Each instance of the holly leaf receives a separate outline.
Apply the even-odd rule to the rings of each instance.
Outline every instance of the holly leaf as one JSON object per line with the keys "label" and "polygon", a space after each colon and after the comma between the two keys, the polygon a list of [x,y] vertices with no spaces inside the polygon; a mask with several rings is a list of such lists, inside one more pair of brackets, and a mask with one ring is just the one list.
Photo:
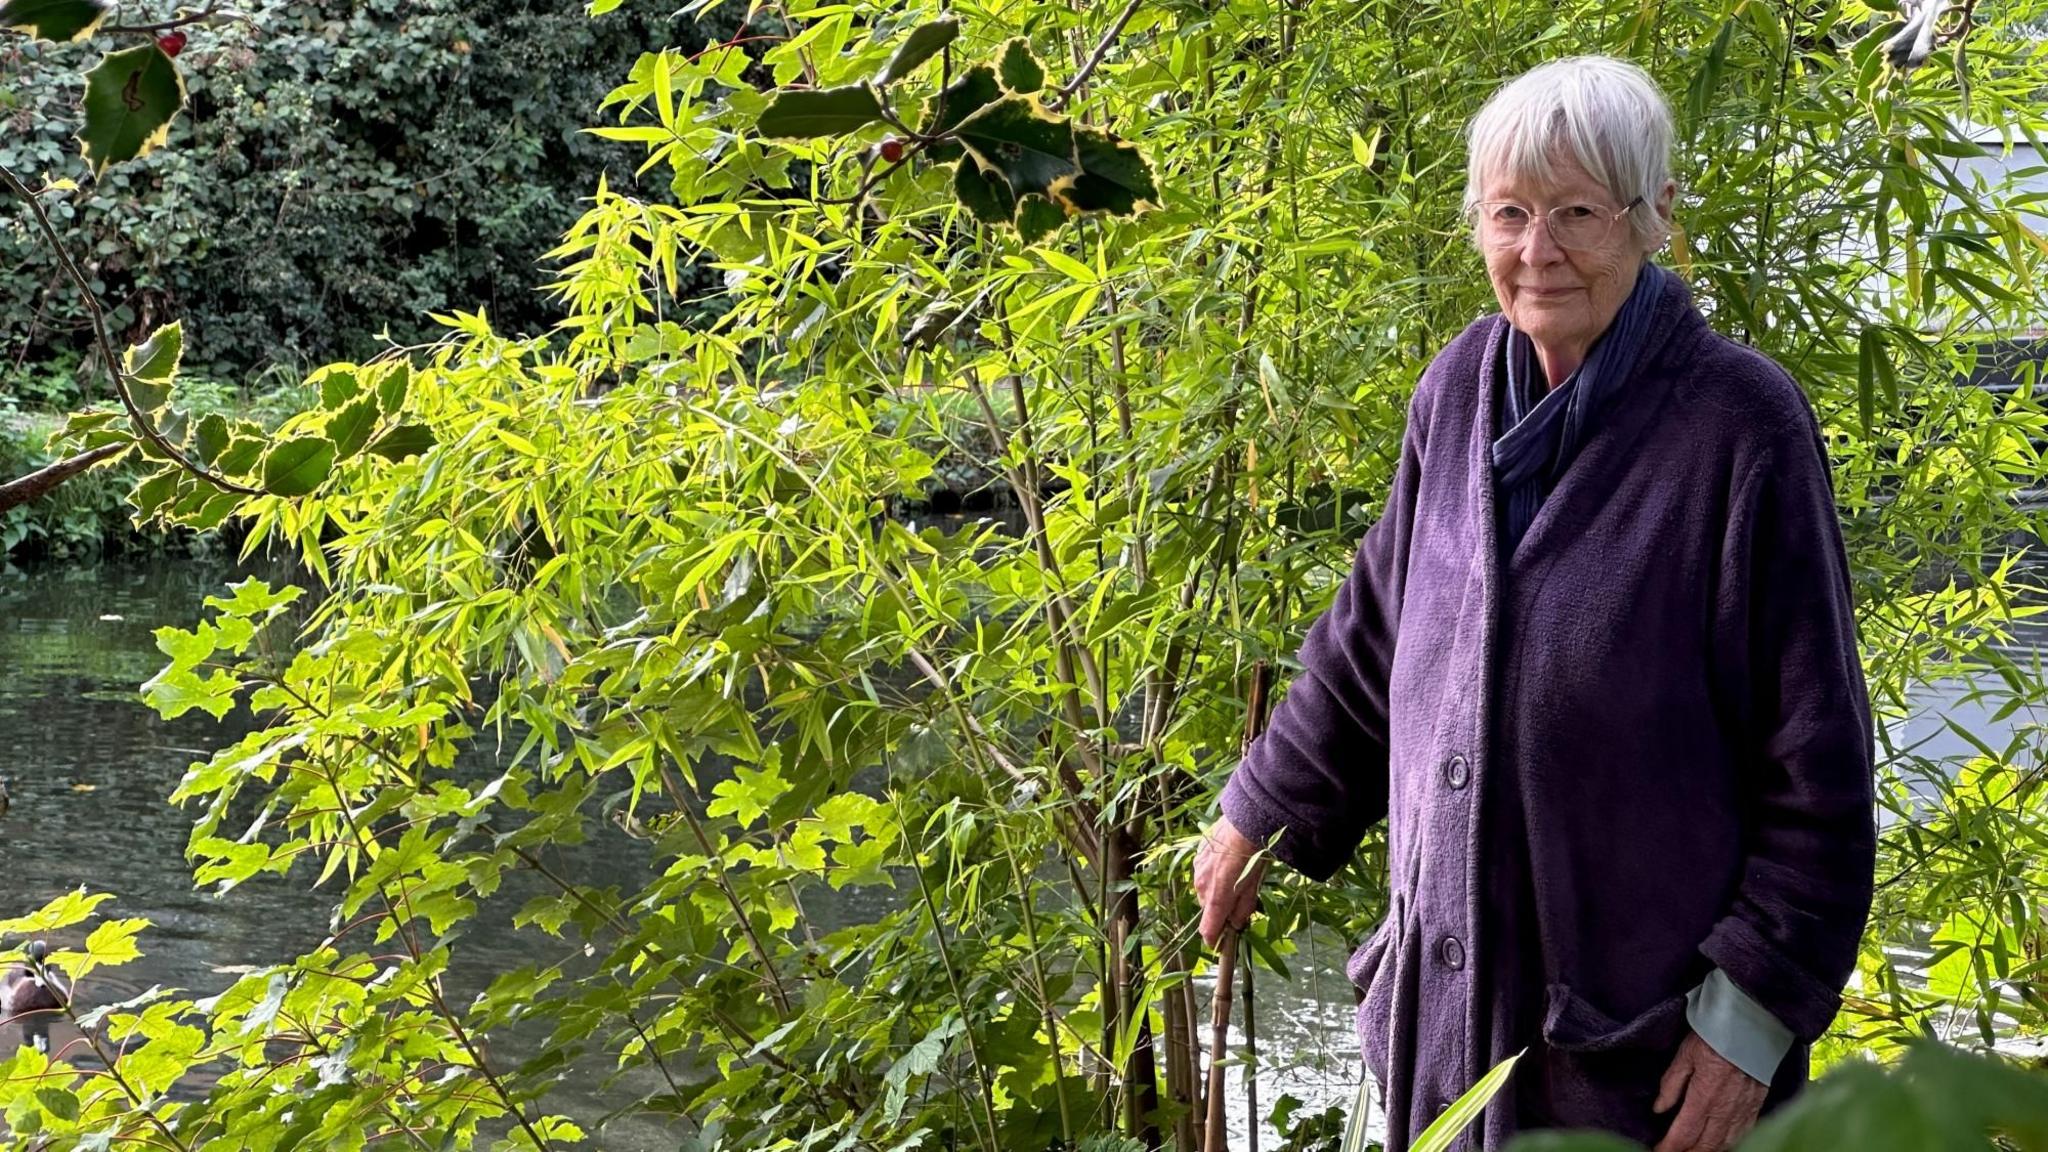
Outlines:
{"label": "holly leaf", "polygon": [[111,10],[111,5],[103,0],[9,0],[0,6],[0,26],[23,32],[31,36],[58,42],[72,42],[88,38]]}
{"label": "holly leaf", "polygon": [[1054,195],[1075,212],[1104,211],[1116,216],[1130,216],[1147,207],[1157,208],[1161,201],[1151,166],[1135,144],[1120,139],[1105,131],[1084,126],[1074,129],[1075,152],[1081,171],[1075,179],[1059,188]]}
{"label": "holly leaf", "polygon": [[154,42],[109,54],[87,75],[83,125],[77,134],[96,177],[104,174],[106,167],[148,153],[166,139],[170,124],[185,100],[185,86],[172,60]]}
{"label": "holly leaf", "polygon": [[832,89],[783,91],[759,117],[756,127],[763,136],[789,138],[812,138],[850,133],[881,118],[881,109],[874,92],[864,85],[851,85]]}
{"label": "holly leaf", "polygon": [[380,405],[385,414],[395,416],[401,411],[408,394],[412,370],[411,365],[403,360],[391,364],[379,381],[376,390]]}
{"label": "holly leaf", "polygon": [[387,432],[368,448],[371,453],[396,461],[427,452],[435,446],[437,442],[431,430],[423,424],[401,424]]}
{"label": "holly leaf", "polygon": [[1075,157],[1075,134],[1070,120],[1049,114],[1032,97],[1012,96],[995,101],[961,123],[956,131],[961,141],[986,171],[1001,176],[1015,197],[1036,194],[1051,197],[1081,174],[1081,168]]}
{"label": "holly leaf", "polygon": [[378,402],[375,394],[367,394],[358,398],[333,416],[327,423],[325,430],[335,443],[335,459],[346,459],[358,452],[367,442],[378,416]]}
{"label": "holly leaf", "polygon": [[999,75],[1002,85],[1013,93],[1024,94],[1036,93],[1044,86],[1046,72],[1023,37],[1010,39],[1004,46],[999,61]]}
{"label": "holly leaf", "polygon": [[[938,116],[923,129],[925,136],[938,135],[952,130],[964,120],[1001,96],[1001,91],[994,70],[986,64],[976,64],[945,88],[937,99]],[[956,140],[942,140],[927,146],[923,154],[935,162],[943,163],[959,159],[965,151]]]}
{"label": "holly leaf", "polygon": [[192,446],[194,454],[201,464],[211,465],[227,447],[230,441],[230,435],[226,419],[218,413],[210,413],[202,418],[196,427]]}
{"label": "holly leaf", "polygon": [[1066,221],[1066,213],[1060,205],[1045,197],[1033,194],[1022,198],[1019,202],[1015,220],[1020,239],[1027,244],[1031,244],[1056,231]]}
{"label": "holly leaf", "polygon": [[887,85],[911,73],[957,38],[961,27],[954,17],[945,17],[922,25],[911,33],[875,78],[876,84]]}
{"label": "holly leaf", "polygon": [[345,368],[334,368],[320,378],[321,403],[324,408],[335,409],[353,399],[361,390],[355,371]]}
{"label": "holly leaf", "polygon": [[139,409],[146,413],[159,409],[168,401],[171,385],[179,364],[182,352],[182,328],[180,322],[174,321],[156,329],[142,344],[131,347],[124,352],[124,369],[130,380],[129,393]]}
{"label": "holly leaf", "polygon": [[181,483],[188,475],[185,470],[174,465],[169,465],[139,481],[128,497],[136,524],[146,523],[177,497]]}
{"label": "holly leaf", "polygon": [[1016,201],[1009,187],[1000,176],[991,176],[983,172],[974,156],[965,156],[958,162],[955,178],[955,194],[976,219],[987,224],[996,225],[1010,222],[1014,214]]}
{"label": "holly leaf", "polygon": [[218,471],[226,475],[243,475],[249,473],[255,466],[263,453],[264,441],[257,437],[238,436],[232,439],[228,447],[214,462]]}
{"label": "holly leaf", "polygon": [[302,436],[289,439],[275,445],[265,456],[262,463],[262,487],[270,494],[289,497],[304,495],[314,490],[326,477],[335,461],[336,447],[334,441],[322,436]]}

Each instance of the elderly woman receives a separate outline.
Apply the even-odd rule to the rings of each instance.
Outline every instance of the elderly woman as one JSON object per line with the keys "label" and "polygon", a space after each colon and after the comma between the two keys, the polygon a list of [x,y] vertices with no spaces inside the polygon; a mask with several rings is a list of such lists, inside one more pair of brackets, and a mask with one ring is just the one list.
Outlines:
{"label": "elderly woman", "polygon": [[1379,818],[1388,818],[1390,913],[1350,962],[1364,1060],[1382,1088],[1390,1152],[1400,1152],[1492,1066],[1523,1052],[1510,1080],[1458,1147],[1498,1149],[1519,1129],[1603,1128],[1668,1152],[1722,1150],[1807,1080],[1809,1047],[1835,1016],[1871,903],[1875,840],[1871,720],[1828,464],[1811,404],[1776,362],[1709,329],[1680,279],[1649,262],[1672,222],[1671,113],[1643,71],[1616,59],[1580,56],[1541,66],[1503,87],[1470,123],[1467,214],[1502,311],[1474,322],[1433,359],[1414,392],[1392,490],[1332,605],[1309,629],[1286,697],[1229,781],[1194,868],[1205,940],[1249,920],[1266,849],[1305,876],[1328,880]]}

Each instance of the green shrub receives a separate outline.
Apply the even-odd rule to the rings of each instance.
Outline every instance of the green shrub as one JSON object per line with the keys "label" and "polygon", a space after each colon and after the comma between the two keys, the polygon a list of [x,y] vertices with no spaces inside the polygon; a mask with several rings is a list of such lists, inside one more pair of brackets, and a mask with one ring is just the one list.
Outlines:
{"label": "green shrub", "polygon": [[[253,0],[250,25],[196,26],[182,58],[190,99],[166,146],[91,183],[74,138],[83,73],[104,45],[53,45],[0,36],[0,163],[28,180],[71,178],[81,189],[51,196],[52,216],[108,307],[117,334],[133,337],[170,318],[185,321],[189,369],[229,379],[267,370],[295,380],[327,359],[368,356],[384,333],[401,344],[429,338],[426,311],[482,307],[507,331],[545,327],[556,311],[533,287],[551,278],[536,262],[573,221],[600,171],[617,187],[632,187],[636,151],[578,132],[639,53],[671,43],[730,37],[738,15],[718,13],[670,31],[661,13],[626,8],[592,20],[579,2]],[[9,212],[0,228],[0,344],[32,362],[76,356],[91,342],[80,303],[25,213]]]}

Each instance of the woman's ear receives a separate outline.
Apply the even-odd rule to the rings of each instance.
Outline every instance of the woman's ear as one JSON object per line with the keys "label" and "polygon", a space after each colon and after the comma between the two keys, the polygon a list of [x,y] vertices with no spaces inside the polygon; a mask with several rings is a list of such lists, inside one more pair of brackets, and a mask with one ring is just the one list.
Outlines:
{"label": "woman's ear", "polygon": [[1653,204],[1654,210],[1661,227],[1661,233],[1652,249],[1653,252],[1662,248],[1668,241],[1673,231],[1674,221],[1675,199],[1677,188],[1675,180],[1667,179],[1659,190]]}

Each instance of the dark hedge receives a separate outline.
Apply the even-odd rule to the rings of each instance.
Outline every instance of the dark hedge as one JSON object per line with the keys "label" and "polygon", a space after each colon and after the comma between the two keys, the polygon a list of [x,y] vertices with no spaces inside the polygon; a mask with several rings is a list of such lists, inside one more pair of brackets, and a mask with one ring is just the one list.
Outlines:
{"label": "dark hedge", "polygon": [[[48,46],[0,32],[0,162],[28,180],[71,178],[81,190],[51,197],[53,212],[125,336],[175,317],[185,321],[188,371],[241,382],[274,370],[293,378],[318,362],[366,356],[381,345],[380,332],[403,344],[438,334],[425,312],[483,308],[503,332],[538,332],[557,317],[537,286],[552,278],[538,260],[575,218],[603,171],[617,188],[632,189],[640,150],[579,132],[641,53],[669,45],[691,48],[733,35],[738,12],[669,20],[667,5],[627,6],[595,19],[575,0],[370,0],[360,3],[253,0],[254,26],[196,27],[182,56],[191,97],[165,148],[113,171],[95,188],[72,140],[83,74],[107,44]],[[22,363],[65,362],[91,346],[81,307],[17,203],[0,220],[0,382]]]}

